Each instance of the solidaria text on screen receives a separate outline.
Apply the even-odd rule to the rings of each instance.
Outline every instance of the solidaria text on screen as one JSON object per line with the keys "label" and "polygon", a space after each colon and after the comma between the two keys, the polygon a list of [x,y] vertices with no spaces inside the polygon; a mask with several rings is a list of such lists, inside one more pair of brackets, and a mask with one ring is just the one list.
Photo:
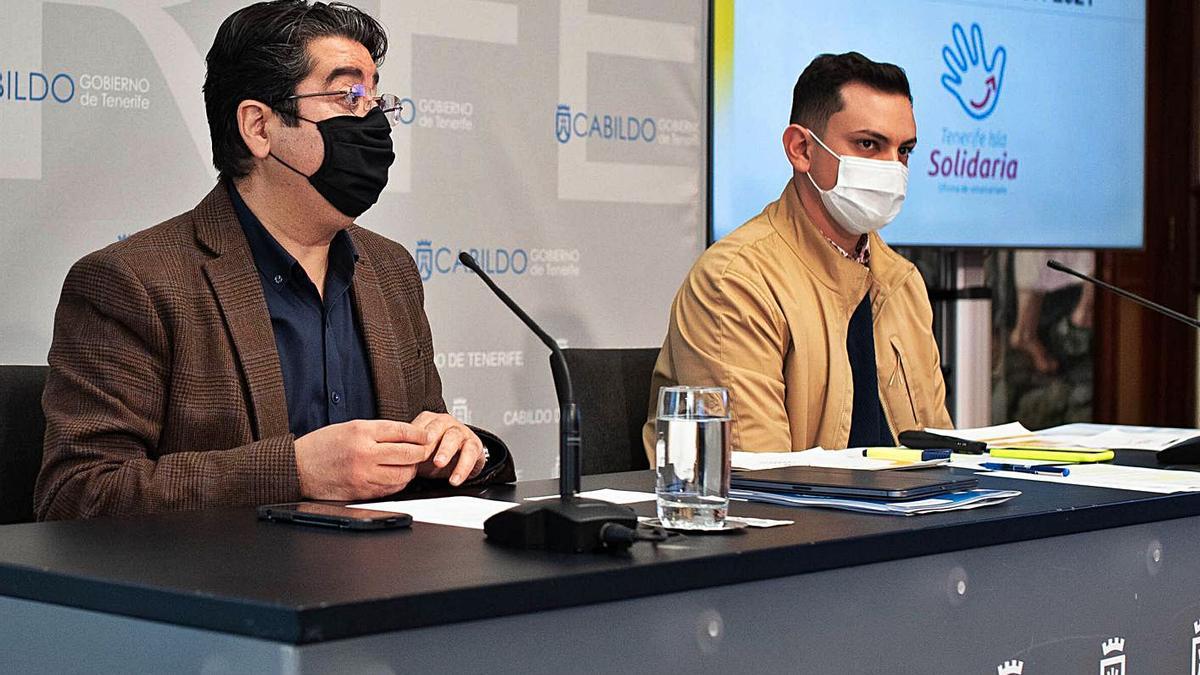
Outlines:
{"label": "solidaria text on screen", "polygon": [[934,177],[974,178],[1000,180],[1016,180],[1018,172],[1018,159],[1009,158],[1006,152],[994,157],[983,156],[979,148],[972,154],[969,150],[957,149],[953,155],[945,154],[938,148],[931,151],[928,175]]}

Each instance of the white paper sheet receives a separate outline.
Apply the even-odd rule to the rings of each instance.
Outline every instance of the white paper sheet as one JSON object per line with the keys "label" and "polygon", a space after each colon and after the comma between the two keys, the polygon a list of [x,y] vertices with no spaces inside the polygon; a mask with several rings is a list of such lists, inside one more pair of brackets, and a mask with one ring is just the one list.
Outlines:
{"label": "white paper sheet", "polygon": [[[759,518],[745,517],[727,516],[726,520],[731,522],[742,523],[751,528],[766,528],[790,525],[794,524],[794,520],[783,520]],[[658,518],[639,516],[639,523],[655,522]]]}
{"label": "white paper sheet", "polygon": [[389,512],[410,514],[415,522],[455,526],[483,530],[484,520],[517,504],[512,503],[466,496],[453,496],[438,498],[384,502],[350,505],[350,507]]}
{"label": "white paper sheet", "polygon": [[734,470],[756,470],[795,466],[805,466],[810,465],[812,453],[824,452],[823,448],[818,447],[798,452],[763,452],[731,451],[731,465]]}
{"label": "white paper sheet", "polygon": [[1017,421],[1005,424],[975,428],[953,429],[946,429],[926,428],[925,431],[932,433],[966,440],[990,442],[1000,440],[1010,441],[1016,439],[1024,440],[1034,434]]}
{"label": "white paper sheet", "polygon": [[[656,493],[651,493],[611,489],[599,489],[578,493],[579,497],[602,500],[617,504],[629,504],[656,500]],[[524,501],[538,501],[556,499],[560,496],[558,494],[528,498]]]}
{"label": "white paper sheet", "polygon": [[790,520],[784,520],[748,517],[742,516],[727,516],[727,520],[736,522],[745,523],[748,527],[757,528],[768,528],[772,527],[792,525],[796,521]]}

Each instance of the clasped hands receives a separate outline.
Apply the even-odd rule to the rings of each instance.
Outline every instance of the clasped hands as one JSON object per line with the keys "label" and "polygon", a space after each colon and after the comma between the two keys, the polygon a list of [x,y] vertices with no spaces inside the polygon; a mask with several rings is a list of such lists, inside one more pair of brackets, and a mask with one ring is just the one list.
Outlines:
{"label": "clasped hands", "polygon": [[457,486],[482,472],[487,458],[482,442],[472,430],[452,416],[444,413],[423,412],[410,423],[387,420],[354,420],[322,427],[295,440],[295,452],[302,496],[307,499],[348,501],[383,497],[403,490],[415,477],[432,478],[447,478],[450,485]]}

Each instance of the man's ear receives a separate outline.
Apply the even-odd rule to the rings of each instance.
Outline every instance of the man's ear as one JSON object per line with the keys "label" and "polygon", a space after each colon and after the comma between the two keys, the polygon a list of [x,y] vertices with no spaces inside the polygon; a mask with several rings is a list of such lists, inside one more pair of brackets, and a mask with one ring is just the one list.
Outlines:
{"label": "man's ear", "polygon": [[252,155],[259,159],[266,159],[270,150],[270,143],[267,132],[267,122],[273,114],[269,106],[258,101],[248,99],[241,102],[237,109],[237,116],[238,128],[242,139]]}
{"label": "man's ear", "polygon": [[798,124],[791,124],[784,131],[782,139],[786,156],[797,173],[808,173],[811,167],[811,144],[809,140],[809,132]]}

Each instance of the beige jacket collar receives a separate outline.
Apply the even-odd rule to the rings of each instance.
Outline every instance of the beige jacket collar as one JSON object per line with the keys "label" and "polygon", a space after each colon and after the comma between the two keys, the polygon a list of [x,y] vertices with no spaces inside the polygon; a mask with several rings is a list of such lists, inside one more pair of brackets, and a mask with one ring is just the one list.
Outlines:
{"label": "beige jacket collar", "polygon": [[871,257],[869,268],[843,256],[826,241],[824,235],[805,212],[794,180],[790,180],[779,199],[768,206],[765,211],[768,220],[798,260],[814,277],[831,290],[846,296],[849,301],[856,302],[861,299],[864,290],[873,280],[876,290],[876,303],[885,298],[915,271],[914,266],[884,243],[876,231],[869,234]]}

